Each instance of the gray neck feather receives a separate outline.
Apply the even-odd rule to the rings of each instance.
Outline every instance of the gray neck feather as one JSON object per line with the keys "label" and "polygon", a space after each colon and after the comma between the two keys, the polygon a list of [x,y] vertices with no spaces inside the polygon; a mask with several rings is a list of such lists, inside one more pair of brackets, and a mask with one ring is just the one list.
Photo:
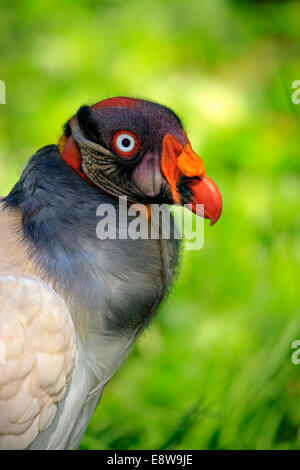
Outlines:
{"label": "gray neck feather", "polygon": [[[141,331],[157,308],[166,292],[173,276],[177,260],[177,243],[174,239],[168,240],[99,240],[96,235],[96,226],[100,219],[96,215],[97,206],[104,203],[112,204],[118,209],[118,200],[86,182],[62,160],[56,146],[47,146],[36,153],[30,160],[19,181],[5,200],[6,206],[17,207],[22,211],[23,233],[29,245],[31,254],[36,260],[43,279],[52,284],[59,294],[63,296],[69,307],[78,330],[81,334],[83,340],[92,334],[118,338],[129,338]],[[118,229],[125,229],[119,225],[117,216]]]}

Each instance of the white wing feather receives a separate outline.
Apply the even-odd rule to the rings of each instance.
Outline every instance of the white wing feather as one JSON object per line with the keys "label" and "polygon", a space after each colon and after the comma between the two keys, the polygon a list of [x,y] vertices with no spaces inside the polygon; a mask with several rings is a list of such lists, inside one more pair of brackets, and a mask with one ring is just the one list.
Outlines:
{"label": "white wing feather", "polygon": [[0,449],[23,449],[29,446],[40,432],[49,427],[56,414],[58,404],[63,400],[73,371],[76,353],[75,340],[75,331],[71,316],[63,300],[49,287],[44,283],[37,280],[22,277],[8,276],[0,276]]}

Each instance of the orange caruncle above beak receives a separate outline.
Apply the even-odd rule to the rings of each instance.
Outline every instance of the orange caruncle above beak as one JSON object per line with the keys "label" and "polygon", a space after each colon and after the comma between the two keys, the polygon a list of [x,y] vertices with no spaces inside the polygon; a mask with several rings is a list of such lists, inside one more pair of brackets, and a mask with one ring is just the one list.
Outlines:
{"label": "orange caruncle above beak", "polygon": [[[206,175],[204,164],[200,157],[194,152],[189,142],[184,146],[173,134],[167,134],[163,140],[163,146],[161,162],[161,168],[164,176],[169,184],[174,202],[180,204],[188,204],[193,212],[210,219],[212,226],[219,219],[222,209],[222,200],[220,192],[215,183]],[[189,200],[185,200],[180,193],[180,185],[183,181],[190,195]],[[198,204],[204,206],[204,211],[197,207]]]}

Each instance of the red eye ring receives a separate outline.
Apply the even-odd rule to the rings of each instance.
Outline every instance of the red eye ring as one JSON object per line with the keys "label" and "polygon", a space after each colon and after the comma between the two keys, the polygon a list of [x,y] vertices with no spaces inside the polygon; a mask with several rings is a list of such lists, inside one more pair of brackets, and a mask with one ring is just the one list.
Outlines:
{"label": "red eye ring", "polygon": [[132,132],[125,130],[121,130],[116,133],[113,137],[112,144],[115,151],[121,156],[125,158],[129,158],[136,154],[140,146],[139,142],[136,136]]}

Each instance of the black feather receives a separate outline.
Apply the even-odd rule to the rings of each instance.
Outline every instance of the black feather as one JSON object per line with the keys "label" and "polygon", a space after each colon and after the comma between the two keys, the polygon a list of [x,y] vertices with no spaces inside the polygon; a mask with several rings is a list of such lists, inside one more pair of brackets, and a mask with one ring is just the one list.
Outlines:
{"label": "black feather", "polygon": [[101,136],[99,132],[97,122],[94,117],[92,111],[90,107],[85,105],[85,106],[80,107],[77,113],[77,118],[80,128],[87,140],[100,144],[102,144],[101,140]]}

